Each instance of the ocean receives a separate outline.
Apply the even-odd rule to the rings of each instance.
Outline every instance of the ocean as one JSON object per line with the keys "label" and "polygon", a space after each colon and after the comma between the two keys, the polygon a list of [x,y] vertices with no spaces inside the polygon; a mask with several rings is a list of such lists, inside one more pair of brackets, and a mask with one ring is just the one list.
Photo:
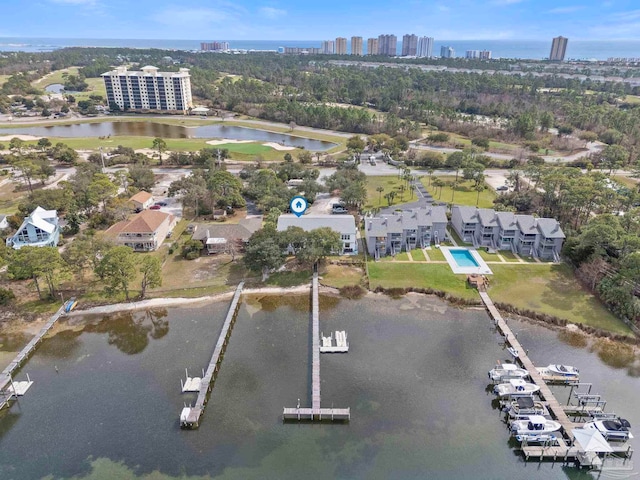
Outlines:
{"label": "ocean", "polygon": [[[45,52],[72,46],[89,47],[152,48],[175,50],[200,50],[200,40],[142,39],[97,39],[63,38],[11,37],[0,37],[0,51]],[[494,58],[544,59],[548,57],[550,51],[551,39],[547,41],[537,40],[435,40],[433,54],[438,56],[441,46],[451,46],[459,57],[464,57],[466,50],[491,50]],[[567,48],[567,59],[605,60],[612,57],[635,58],[640,57],[640,41],[591,41],[570,39]],[[321,47],[321,40],[228,40],[231,49],[277,51],[279,47]],[[402,42],[398,40],[398,51],[401,51]],[[366,38],[363,45],[366,50]],[[350,52],[350,41],[347,48]],[[201,41],[211,41],[209,38]]]}

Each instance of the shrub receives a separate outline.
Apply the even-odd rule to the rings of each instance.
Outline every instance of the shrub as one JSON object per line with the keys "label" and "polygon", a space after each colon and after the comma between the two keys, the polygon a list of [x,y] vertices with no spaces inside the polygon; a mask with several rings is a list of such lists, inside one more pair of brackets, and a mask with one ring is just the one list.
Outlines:
{"label": "shrub", "polygon": [[359,285],[351,285],[349,286],[344,286],[339,289],[341,295],[348,299],[359,299],[365,294],[365,290]]}
{"label": "shrub", "polygon": [[15,298],[15,295],[12,290],[3,288],[0,288],[0,305],[7,305],[11,303],[12,303]]}

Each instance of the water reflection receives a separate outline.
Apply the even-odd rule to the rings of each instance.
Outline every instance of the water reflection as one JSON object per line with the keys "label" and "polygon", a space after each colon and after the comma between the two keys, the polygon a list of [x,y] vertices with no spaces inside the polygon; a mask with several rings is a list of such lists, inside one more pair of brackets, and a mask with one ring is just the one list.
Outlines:
{"label": "water reflection", "polygon": [[143,312],[124,312],[104,316],[100,323],[88,325],[85,329],[89,333],[108,333],[108,343],[115,346],[118,350],[129,355],[141,353],[149,343],[149,339],[159,339],[165,336],[169,331],[168,313],[166,309],[153,309]]}
{"label": "water reflection", "polygon": [[[259,305],[261,310],[268,312],[273,312],[282,307],[289,307],[298,312],[307,312],[310,310],[311,300],[310,295],[288,295],[284,296],[274,295],[268,295],[260,296],[254,295],[249,297],[245,301],[250,305]],[[319,295],[319,307],[321,312],[329,311],[337,307],[340,302],[340,298],[332,295]]]}

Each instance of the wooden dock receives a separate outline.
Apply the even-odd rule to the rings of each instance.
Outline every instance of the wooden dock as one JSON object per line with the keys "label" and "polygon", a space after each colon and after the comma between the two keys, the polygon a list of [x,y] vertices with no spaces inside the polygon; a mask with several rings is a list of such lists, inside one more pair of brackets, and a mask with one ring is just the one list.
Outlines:
{"label": "wooden dock", "polygon": [[[574,445],[574,435],[573,431],[576,426],[569,418],[564,406],[560,404],[551,391],[544,379],[528,356],[526,351],[519,342],[517,338],[494,305],[488,294],[482,290],[479,294],[496,325],[498,329],[505,338],[506,343],[517,351],[518,355],[516,359],[529,373],[532,382],[540,387],[539,394],[553,417],[561,424],[563,437],[557,436],[557,446],[532,446],[524,444],[520,447],[527,460],[531,457],[538,459],[557,459],[577,461],[582,465],[591,465],[586,462],[591,460],[595,461],[593,457],[589,455],[576,442]],[[633,453],[630,445],[611,445],[615,452],[629,456]]]}
{"label": "wooden dock", "polygon": [[327,408],[321,408],[320,351],[319,307],[319,291],[318,272],[314,271],[312,283],[312,389],[312,408],[299,408],[283,408],[283,420],[289,420],[332,421],[346,421],[350,420],[350,408],[343,409]]}
{"label": "wooden dock", "polygon": [[8,366],[4,369],[0,375],[0,409],[5,408],[16,395],[16,391],[11,387],[12,379],[14,374],[30,356],[44,337],[64,313],[64,305],[57,310],[57,311],[31,340],[18,354]]}
{"label": "wooden dock", "polygon": [[204,376],[201,380],[201,385],[195,405],[190,407],[184,407],[180,415],[180,425],[184,428],[198,428],[200,419],[204,411],[208,397],[217,376],[222,358],[236,318],[244,282],[240,282],[234,294],[223,326],[212,356]]}

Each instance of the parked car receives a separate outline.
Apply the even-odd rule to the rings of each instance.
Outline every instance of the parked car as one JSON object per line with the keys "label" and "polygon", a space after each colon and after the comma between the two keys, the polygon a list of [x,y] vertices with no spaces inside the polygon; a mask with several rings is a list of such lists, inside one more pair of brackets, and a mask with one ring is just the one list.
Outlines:
{"label": "parked car", "polygon": [[150,210],[160,210],[161,208],[161,206],[156,204],[151,206],[150,205]]}
{"label": "parked car", "polygon": [[167,206],[167,202],[162,201],[157,201],[159,202],[155,202],[154,206],[155,205],[163,207]]}
{"label": "parked car", "polygon": [[348,212],[347,208],[341,205],[333,205],[332,208],[332,214],[347,214]]}
{"label": "parked car", "polygon": [[498,191],[508,191],[508,186],[504,185],[500,186],[495,189]]}

